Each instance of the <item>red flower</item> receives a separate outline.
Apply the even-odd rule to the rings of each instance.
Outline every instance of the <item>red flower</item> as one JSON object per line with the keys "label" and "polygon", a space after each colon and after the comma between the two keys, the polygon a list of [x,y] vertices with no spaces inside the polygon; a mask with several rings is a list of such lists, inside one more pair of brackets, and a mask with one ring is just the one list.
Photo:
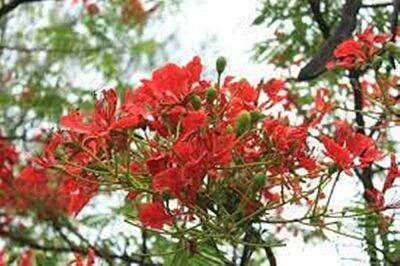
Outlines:
{"label": "red flower", "polygon": [[382,153],[377,149],[375,143],[373,139],[369,137],[359,133],[355,133],[357,134],[352,134],[347,140],[347,146],[348,150],[352,153],[354,157],[358,157],[360,158],[361,166],[366,165],[381,158],[382,157]]}
{"label": "red flower", "polygon": [[271,202],[279,202],[281,198],[280,194],[278,193],[272,192],[268,190],[265,190],[263,193],[264,198]]}
{"label": "red flower", "polygon": [[32,167],[27,167],[23,169],[20,174],[20,179],[26,182],[37,183],[41,183],[46,181],[47,179],[45,172],[41,170],[38,170]]}
{"label": "red flower", "polygon": [[79,253],[74,253],[75,260],[73,261],[75,264],[75,266],[83,266],[83,264],[82,255]]}
{"label": "red flower", "polygon": [[206,127],[207,125],[207,117],[204,111],[192,111],[187,114],[182,123],[182,127],[183,129],[182,134],[182,138],[184,138],[196,131],[201,127]]}
{"label": "red flower", "polygon": [[170,168],[160,172],[159,173],[152,177],[152,186],[155,192],[162,192],[166,190],[170,192],[172,196],[176,196],[180,194],[180,191],[182,187],[182,182],[180,178],[180,172],[178,168]]}
{"label": "red flower", "polygon": [[20,266],[32,266],[33,264],[34,254],[33,250],[29,249],[30,250],[25,251],[20,258],[19,265]]}
{"label": "red flower", "polygon": [[170,107],[175,106],[183,105],[187,96],[194,91],[194,84],[198,83],[199,81],[202,68],[201,62],[199,57],[194,57],[193,60],[183,67],[180,67],[174,64],[168,64],[161,68],[153,72],[152,78],[149,80],[142,80],[143,85],[133,91],[127,91],[125,98],[125,102],[121,108],[122,114],[126,115],[127,114],[142,115],[147,118],[151,114],[155,120],[166,110],[170,111]]}
{"label": "red flower", "polygon": [[0,266],[6,266],[5,257],[5,252],[2,250],[0,250]]}
{"label": "red flower", "polygon": [[127,115],[119,119],[112,124],[111,128],[116,129],[125,129],[136,128],[144,124],[145,122],[143,116],[140,114],[136,115]]}
{"label": "red flower", "polygon": [[91,137],[107,136],[110,130],[114,127],[115,118],[117,102],[117,95],[114,89],[103,91],[103,98],[97,101],[96,104],[95,111],[87,117],[83,116],[81,113],[77,112],[64,116],[60,118],[60,125],[69,129],[71,132],[90,135],[88,136]]}
{"label": "red flower", "polygon": [[141,204],[139,211],[139,218],[142,223],[145,227],[160,229],[166,224],[168,224],[172,222],[172,216],[167,213],[162,203],[160,202],[153,202],[151,203],[147,203]]}
{"label": "red flower", "polygon": [[387,189],[391,188],[396,178],[400,177],[400,171],[399,171],[396,159],[396,157],[393,153],[391,156],[391,163],[389,171],[387,176],[386,177],[384,185],[382,192],[385,193]]}
{"label": "red flower", "polygon": [[255,102],[257,99],[257,91],[244,79],[237,82],[230,83],[227,87],[228,91],[231,93],[231,97],[240,99],[245,102],[250,103]]}
{"label": "red flower", "polygon": [[83,121],[84,117],[80,112],[76,111],[76,112],[61,117],[60,120],[60,125],[67,128],[71,129],[74,132],[78,133],[87,134],[91,132],[91,128],[90,125],[84,123]]}
{"label": "red flower", "polygon": [[383,43],[389,40],[389,36],[386,34],[380,34],[376,35],[373,33],[374,27],[368,27],[365,31],[358,35],[358,40],[349,39],[343,42],[335,49],[333,54],[334,60],[329,62],[326,68],[330,69],[337,65],[346,69],[352,69],[359,68],[374,57],[381,48]]}
{"label": "red flower", "polygon": [[189,83],[193,84],[194,83],[200,80],[200,77],[202,70],[203,67],[201,63],[200,57],[197,56],[193,58],[191,62],[190,62],[186,65],[185,69],[187,72]]}
{"label": "red flower", "polygon": [[361,45],[357,42],[353,40],[347,40],[338,45],[338,46],[334,51],[334,57],[337,58],[343,58],[352,56],[352,57],[364,59],[366,58],[366,56],[362,49]]}
{"label": "red flower", "polygon": [[285,88],[285,80],[275,79],[274,78],[270,80],[263,86],[263,90],[267,95],[270,101],[275,104],[281,101],[286,98],[286,94],[282,93]]}
{"label": "red flower", "polygon": [[320,138],[326,149],[326,155],[328,156],[335,161],[341,170],[345,170],[347,169],[351,166],[352,162],[351,155],[350,157],[350,152],[342,147],[337,143],[331,139],[325,136],[321,136]]}
{"label": "red flower", "polygon": [[370,208],[374,210],[378,210],[383,208],[385,205],[385,203],[384,194],[378,190],[374,188],[373,188],[366,191],[365,194],[371,201],[369,205]]}
{"label": "red flower", "polygon": [[346,122],[340,120],[335,122],[336,126],[336,141],[332,140],[325,136],[321,136],[321,140],[327,150],[327,155],[333,159],[343,171],[353,165],[353,159],[359,158],[360,164],[357,166],[362,167],[382,158],[382,154],[380,150],[378,150],[375,143],[373,139],[360,133],[355,132]]}
{"label": "red flower", "polygon": [[152,175],[156,175],[158,173],[168,168],[169,159],[170,159],[168,155],[164,153],[159,153],[152,155],[146,162],[147,168],[148,166],[149,171]]}
{"label": "red flower", "polygon": [[329,98],[330,92],[327,88],[322,88],[317,91],[315,99],[315,108],[310,111],[311,121],[311,127],[313,127],[319,124],[323,118],[332,108],[332,103],[331,103],[325,98]]}
{"label": "red flower", "polygon": [[91,248],[89,248],[87,258],[86,266],[91,266],[95,265],[95,253],[93,249]]}

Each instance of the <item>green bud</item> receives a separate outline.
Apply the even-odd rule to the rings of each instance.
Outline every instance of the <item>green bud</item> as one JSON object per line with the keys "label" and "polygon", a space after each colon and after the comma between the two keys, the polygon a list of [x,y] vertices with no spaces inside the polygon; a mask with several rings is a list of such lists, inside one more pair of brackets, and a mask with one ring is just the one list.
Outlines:
{"label": "green bud", "polygon": [[226,129],[227,134],[230,134],[234,132],[234,128],[230,125],[228,125]]}
{"label": "green bud", "polygon": [[253,181],[254,188],[257,190],[261,189],[265,184],[266,178],[266,176],[262,174],[258,174],[254,176]]}
{"label": "green bud", "polygon": [[266,20],[266,16],[264,14],[259,16],[253,21],[253,25],[260,25],[262,23]]}
{"label": "green bud", "polygon": [[264,114],[260,113],[262,112],[255,111],[251,111],[250,113],[251,117],[251,121],[254,123],[257,122],[263,118],[264,118]]}
{"label": "green bud", "polygon": [[237,136],[240,136],[251,128],[251,116],[249,112],[247,111],[242,111],[239,115],[236,120],[236,132]]}
{"label": "green bud", "polygon": [[331,166],[328,168],[328,174],[331,175],[333,174],[339,170],[337,166],[335,165]]}
{"label": "green bud", "polygon": [[195,94],[194,94],[190,96],[190,100],[192,105],[195,110],[199,110],[201,107],[201,100],[199,96]]}
{"label": "green bud", "polygon": [[212,103],[213,101],[216,97],[216,89],[212,87],[210,88],[206,91],[205,96],[207,102]]}
{"label": "green bud", "polygon": [[216,65],[216,69],[218,74],[221,75],[224,70],[225,70],[227,63],[226,58],[222,56],[221,56],[217,58]]}
{"label": "green bud", "polygon": [[385,44],[385,49],[391,53],[395,53],[397,52],[397,48],[395,43],[391,42],[389,42]]}
{"label": "green bud", "polygon": [[382,57],[378,56],[376,56],[372,62],[372,68],[376,70],[380,70],[379,69],[382,65],[383,61]]}

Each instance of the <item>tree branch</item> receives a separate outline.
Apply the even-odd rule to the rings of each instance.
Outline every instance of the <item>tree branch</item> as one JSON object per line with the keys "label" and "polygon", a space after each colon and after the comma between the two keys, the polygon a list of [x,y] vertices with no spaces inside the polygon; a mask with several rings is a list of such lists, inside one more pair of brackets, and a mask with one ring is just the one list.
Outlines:
{"label": "tree branch", "polygon": [[13,11],[15,9],[20,5],[26,3],[39,2],[44,0],[12,0],[6,4],[2,5],[0,9],[0,19],[1,19],[9,13]]}
{"label": "tree branch", "polygon": [[264,247],[264,250],[266,254],[270,266],[277,266],[277,263],[276,258],[273,252],[271,247]]}
{"label": "tree branch", "polygon": [[328,25],[322,15],[320,7],[320,0],[308,0],[308,2],[309,4],[314,17],[314,19],[323,35],[324,39],[328,39],[330,35],[330,30]]}
{"label": "tree branch", "polygon": [[[362,111],[363,109],[363,96],[359,79],[359,74],[352,72],[350,74],[350,81],[353,89],[354,101],[354,108],[357,112],[356,111],[356,116],[357,132],[365,135],[365,122]],[[369,256],[371,265],[374,265],[378,263],[377,253],[375,248],[377,239],[376,235],[374,231],[374,225],[375,223],[374,218],[369,215],[366,215],[365,222],[365,236],[367,247],[367,252]],[[361,182],[362,182],[364,191],[363,195],[367,206],[375,201],[367,192],[372,189],[374,189],[374,185],[372,181],[373,175],[372,164],[370,164],[363,168],[357,175]],[[387,236],[379,230],[379,233],[382,243],[383,248],[382,253],[384,255],[384,259],[388,260],[387,258],[389,253],[388,242]],[[378,221],[378,225],[380,228],[380,221]]]}
{"label": "tree branch", "polygon": [[334,49],[343,41],[351,36],[356,27],[356,21],[358,12],[361,6],[361,0],[347,0],[342,9],[341,20],[339,24],[335,29],[332,35],[327,39],[318,53],[314,57],[299,73],[298,80],[303,81],[312,79],[320,75],[326,70],[326,66],[327,62],[331,59]]}
{"label": "tree branch", "polygon": [[392,5],[392,3],[390,2],[386,3],[372,4],[364,4],[360,7],[363,8],[382,8],[387,7]]}
{"label": "tree branch", "polygon": [[[39,250],[47,252],[66,253],[78,253],[84,255],[88,255],[89,248],[81,246],[73,245],[65,246],[61,246],[43,245],[38,243],[37,241],[19,234],[14,233],[10,232],[6,232],[2,231],[0,234],[1,236],[10,240],[16,243],[21,246],[28,247],[33,248],[31,249]],[[141,262],[140,259],[132,257],[127,254],[116,254],[109,251],[106,254],[103,249],[102,252],[96,252],[96,256],[106,259],[117,259],[129,263],[134,263],[138,264]],[[150,266],[157,265],[152,263],[150,264],[140,264],[142,265],[146,265]]]}
{"label": "tree branch", "polygon": [[[393,12],[391,22],[391,31],[392,35],[391,40],[392,42],[396,42],[397,33],[398,21],[400,9],[400,0],[393,0]],[[393,68],[397,67],[396,66],[394,56],[391,54],[389,59]]]}

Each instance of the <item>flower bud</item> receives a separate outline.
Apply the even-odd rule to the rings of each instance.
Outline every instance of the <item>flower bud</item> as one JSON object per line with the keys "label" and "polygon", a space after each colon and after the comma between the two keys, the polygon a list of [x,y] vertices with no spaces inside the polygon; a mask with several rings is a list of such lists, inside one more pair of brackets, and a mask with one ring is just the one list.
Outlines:
{"label": "flower bud", "polygon": [[397,49],[396,44],[392,42],[389,42],[385,44],[385,49],[391,53],[396,53]]}
{"label": "flower bud", "polygon": [[216,69],[218,74],[221,75],[224,70],[225,70],[227,63],[226,58],[222,56],[221,56],[217,58],[216,65]]}
{"label": "flower bud", "polygon": [[251,125],[251,116],[249,112],[247,111],[242,111],[236,119],[236,133],[238,137],[250,129]]}
{"label": "flower bud", "polygon": [[382,57],[378,56],[377,56],[373,59],[372,64],[372,68],[375,70],[379,70],[379,69],[382,65],[383,61]]}
{"label": "flower bud", "polygon": [[195,94],[194,94],[190,96],[190,100],[192,105],[194,109],[195,110],[199,110],[201,107],[201,100],[199,96]]}
{"label": "flower bud", "polygon": [[229,134],[233,133],[234,132],[234,128],[230,125],[228,125],[226,129],[226,133]]}
{"label": "flower bud", "polygon": [[262,112],[256,111],[251,111],[250,113],[251,117],[251,121],[254,123],[255,123],[262,119],[263,117],[264,119],[264,114],[260,113]]}
{"label": "flower bud", "polygon": [[205,96],[207,102],[212,103],[213,101],[216,97],[216,89],[212,87],[210,88],[206,91]]}
{"label": "flower bud", "polygon": [[258,174],[254,176],[253,181],[253,185],[255,189],[256,190],[258,191],[260,189],[265,185],[266,177],[264,174]]}

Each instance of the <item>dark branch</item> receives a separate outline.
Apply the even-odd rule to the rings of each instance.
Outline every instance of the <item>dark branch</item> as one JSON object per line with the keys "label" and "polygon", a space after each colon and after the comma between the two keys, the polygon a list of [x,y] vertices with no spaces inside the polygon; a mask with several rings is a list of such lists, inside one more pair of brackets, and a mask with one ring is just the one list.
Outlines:
{"label": "dark branch", "polygon": [[6,4],[2,5],[0,9],[0,19],[1,19],[9,13],[13,11],[15,9],[20,5],[26,3],[39,2],[43,0],[12,0]]}
{"label": "dark branch", "polygon": [[[65,246],[61,246],[43,245],[38,243],[37,241],[19,234],[14,233],[10,232],[5,232],[1,232],[1,236],[8,239],[13,242],[20,245],[20,246],[29,247],[33,249],[47,252],[64,253],[78,253],[84,255],[88,255],[89,248],[81,246],[73,245]],[[127,254],[121,254],[121,255],[110,252],[105,253],[103,249],[102,252],[96,252],[97,256],[107,259],[117,259],[129,263],[140,263],[140,259],[132,257]],[[143,265],[156,265],[154,264],[140,264]]]}
{"label": "dark branch", "polygon": [[298,78],[301,81],[313,79],[321,74],[326,70],[326,66],[327,62],[331,59],[332,54],[336,46],[351,36],[356,27],[356,21],[358,12],[361,6],[361,0],[346,0],[342,10],[341,20],[339,24],[330,37],[326,41],[318,53],[314,57],[300,72]]}
{"label": "dark branch", "polygon": [[[392,35],[391,40],[392,42],[396,42],[397,31],[398,21],[400,9],[400,0],[393,0],[393,13],[391,23],[391,31]],[[389,59],[393,68],[396,68],[394,56],[392,55],[391,54]]]}
{"label": "dark branch", "polygon": [[372,4],[364,4],[360,7],[365,8],[382,8],[387,7],[392,5],[392,3],[390,2],[386,3]]}
{"label": "dark branch", "polygon": [[328,39],[330,35],[330,30],[328,25],[323,17],[322,13],[321,12],[320,0],[308,0],[308,2],[311,8],[312,14],[313,12],[314,19],[316,22],[324,38],[324,39]]}
{"label": "dark branch", "polygon": [[273,252],[271,247],[264,247],[265,252],[270,266],[277,266],[277,263],[276,258]]}

